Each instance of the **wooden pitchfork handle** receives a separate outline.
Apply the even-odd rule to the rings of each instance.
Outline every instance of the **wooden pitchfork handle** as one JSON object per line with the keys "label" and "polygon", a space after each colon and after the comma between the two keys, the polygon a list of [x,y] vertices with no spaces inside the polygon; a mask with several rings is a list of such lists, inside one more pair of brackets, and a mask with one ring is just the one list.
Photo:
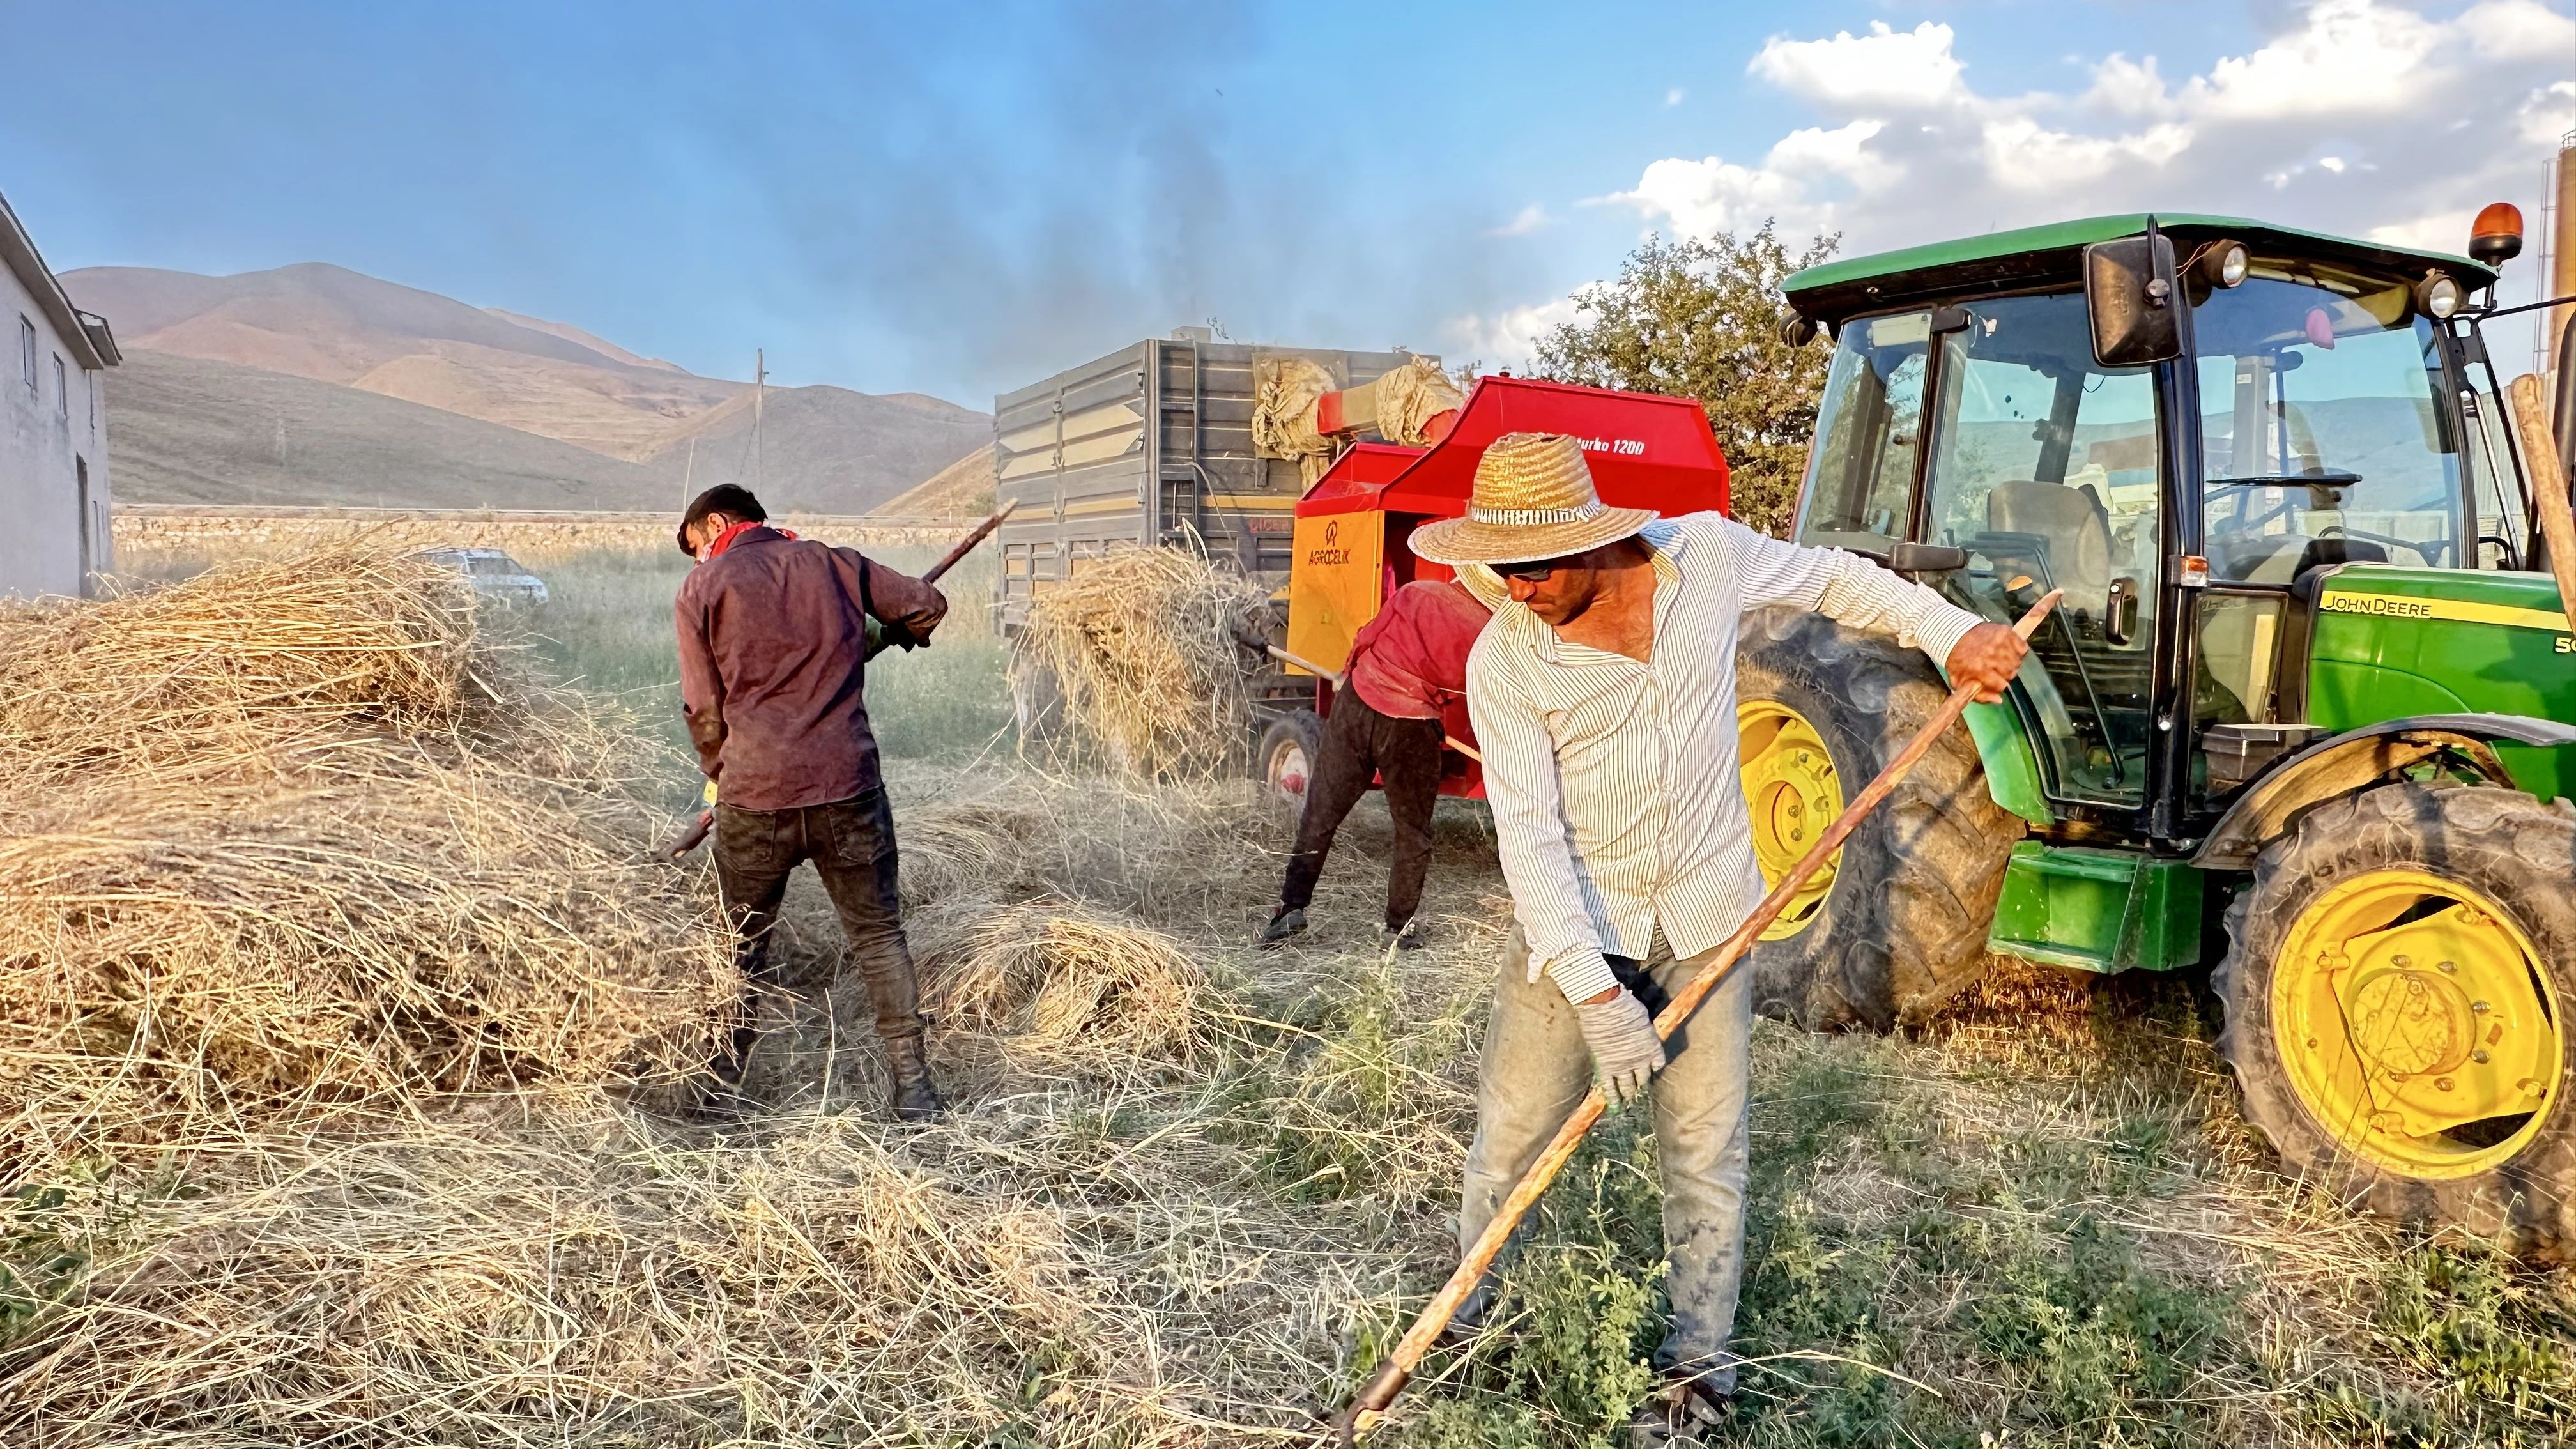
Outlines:
{"label": "wooden pitchfork handle", "polygon": [[[1447,1323],[1489,1269],[1515,1227],[1540,1198],[1606,1109],[1605,1095],[1597,1084],[1577,1107],[1515,1187],[1453,1273],[1346,1410],[1334,1420],[1343,1446],[1374,1427]],[[1743,957],[1751,945],[1864,818],[1884,800],[1975,699],[1976,687],[1964,684],[1953,690],[1943,707],[1855,799],[1655,1019],[1658,1036],[1667,1040]],[[2024,641],[2063,597],[2054,589],[2042,598],[2012,627]]]}
{"label": "wooden pitchfork handle", "polygon": [[[1267,654],[1282,662],[1316,675],[1328,681],[1338,693],[1346,686],[1347,674],[1332,671],[1276,645],[1264,645]],[[1444,733],[1443,744],[1482,765],[1482,755],[1476,748]]]}

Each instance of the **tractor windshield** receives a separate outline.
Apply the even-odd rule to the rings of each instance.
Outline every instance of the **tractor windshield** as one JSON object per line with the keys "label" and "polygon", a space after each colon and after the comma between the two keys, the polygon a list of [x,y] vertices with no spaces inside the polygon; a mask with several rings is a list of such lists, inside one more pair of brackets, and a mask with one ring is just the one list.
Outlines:
{"label": "tractor windshield", "polygon": [[2434,567],[2464,567],[2461,442],[2446,410],[2433,322],[2417,314],[2408,284],[2315,263],[2257,257],[2247,281],[2195,297],[2193,320],[2200,395],[2204,490],[2204,549],[2216,578],[2286,585],[2317,563],[2382,562]]}

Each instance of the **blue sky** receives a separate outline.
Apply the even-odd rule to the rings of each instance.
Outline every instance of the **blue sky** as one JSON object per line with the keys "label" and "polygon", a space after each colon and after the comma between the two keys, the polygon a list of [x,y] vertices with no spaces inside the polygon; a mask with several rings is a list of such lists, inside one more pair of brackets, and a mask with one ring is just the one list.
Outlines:
{"label": "blue sky", "polygon": [[1649,228],[1841,230],[1854,250],[2131,206],[2230,211],[2454,247],[2476,203],[2505,196],[2535,210],[2542,162],[2576,113],[2576,30],[2568,0],[2045,3],[1823,4],[1792,7],[1217,5],[616,7],[12,5],[6,33],[61,63],[13,67],[13,100],[0,111],[0,185],[58,269],[120,263],[222,273],[320,259],[483,304],[559,319],[710,375],[745,376],[757,345],[782,381],[930,392],[971,404],[1137,337],[1213,318],[1238,338],[1425,350],[1507,364]]}

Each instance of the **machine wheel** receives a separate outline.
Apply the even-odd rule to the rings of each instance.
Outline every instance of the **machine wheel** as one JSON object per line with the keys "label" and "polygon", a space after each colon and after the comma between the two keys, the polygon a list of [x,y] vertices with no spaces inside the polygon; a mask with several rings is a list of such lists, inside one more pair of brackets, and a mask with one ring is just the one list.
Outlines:
{"label": "machine wheel", "polygon": [[1301,818],[1314,765],[1319,758],[1323,722],[1312,710],[1299,709],[1280,717],[1264,733],[1256,756],[1271,797],[1285,807],[1292,823]]}
{"label": "machine wheel", "polygon": [[2576,1004],[2576,807],[2501,788],[2396,783],[2320,804],[2257,858],[2254,876],[2227,913],[2231,950],[2212,978],[2226,1014],[2220,1049],[2238,1077],[2247,1117],[2289,1164],[2355,1204],[2392,1217],[2462,1228],[2544,1257],[2576,1259],[2576,1116],[2560,1100],[2575,1073],[2567,1011]]}
{"label": "machine wheel", "polygon": [[[2012,843],[2023,834],[2021,822],[1992,801],[1973,740],[1963,725],[1948,731],[1889,800],[1850,836],[1820,884],[1797,899],[1752,951],[1755,1001],[1761,1011],[1818,1031],[1861,1026],[1882,1030],[1922,1017],[1982,973],[1991,922]],[[1737,663],[1742,776],[1757,857],[1767,883],[1785,873],[1855,795],[1941,707],[1949,692],[1921,652],[1847,630],[1816,614],[1774,608],[1746,618]]]}

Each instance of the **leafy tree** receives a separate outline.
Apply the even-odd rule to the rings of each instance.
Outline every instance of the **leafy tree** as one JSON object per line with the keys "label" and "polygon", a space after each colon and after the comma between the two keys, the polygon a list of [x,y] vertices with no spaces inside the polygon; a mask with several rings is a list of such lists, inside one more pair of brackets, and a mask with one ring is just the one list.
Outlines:
{"label": "leafy tree", "polygon": [[1624,261],[1619,279],[1586,287],[1574,295],[1582,320],[1559,325],[1537,345],[1534,359],[1539,376],[1572,383],[1696,397],[1704,404],[1731,471],[1732,512],[1749,526],[1784,535],[1791,518],[1831,351],[1821,342],[1793,349],[1781,334],[1782,282],[1789,274],[1832,256],[1840,236],[1819,235],[1792,256],[1768,220],[1749,236],[1667,241],[1652,235]]}

